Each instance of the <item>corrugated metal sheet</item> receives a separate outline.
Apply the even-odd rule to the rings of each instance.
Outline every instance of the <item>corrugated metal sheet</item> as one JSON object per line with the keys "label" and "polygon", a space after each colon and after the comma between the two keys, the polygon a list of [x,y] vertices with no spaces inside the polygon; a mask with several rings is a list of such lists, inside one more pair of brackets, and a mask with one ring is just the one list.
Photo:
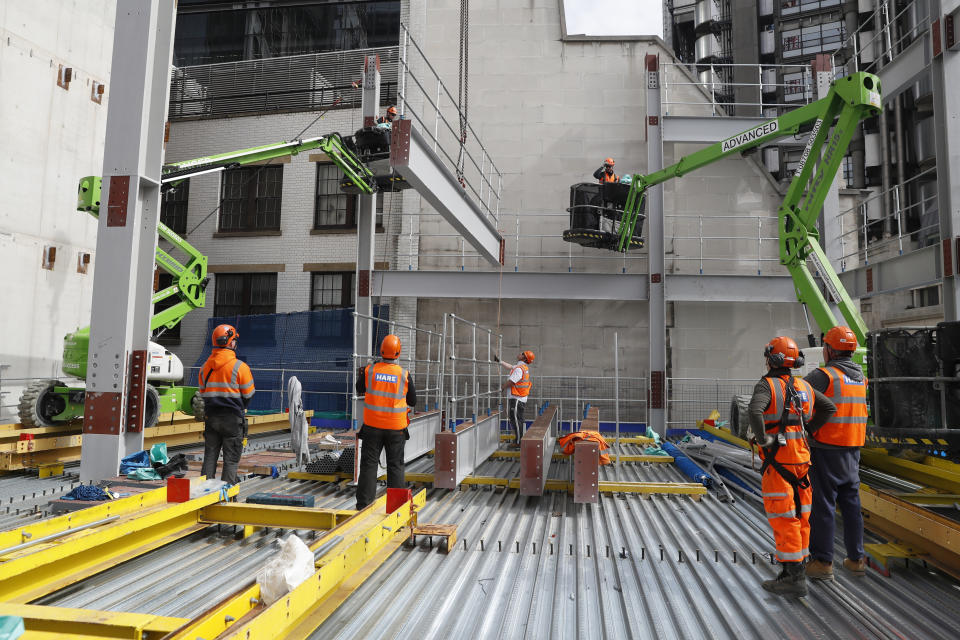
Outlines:
{"label": "corrugated metal sheet", "polygon": [[64,475],[40,479],[34,475],[25,474],[0,475],[0,530],[8,529],[48,517],[47,505],[49,501],[69,492],[72,488],[80,484],[77,475]]}

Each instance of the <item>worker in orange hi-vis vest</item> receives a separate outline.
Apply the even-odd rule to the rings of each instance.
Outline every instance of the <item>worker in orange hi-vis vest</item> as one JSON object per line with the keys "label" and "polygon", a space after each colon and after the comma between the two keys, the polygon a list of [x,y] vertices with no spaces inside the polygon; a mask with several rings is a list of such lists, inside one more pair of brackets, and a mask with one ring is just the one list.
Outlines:
{"label": "worker in orange hi-vis vest", "polygon": [[223,452],[223,464],[221,479],[231,484],[239,482],[237,472],[246,436],[246,424],[245,412],[255,392],[253,377],[247,364],[238,359],[235,352],[238,344],[239,334],[233,326],[224,324],[216,327],[211,335],[213,350],[198,375],[199,388],[198,392],[203,399],[205,422],[204,436],[205,446],[201,474],[213,480],[221,448]]}
{"label": "worker in orange hi-vis vest", "polygon": [[837,406],[837,412],[823,426],[811,432],[811,481],[813,492],[810,547],[811,559],[806,568],[807,577],[814,579],[832,579],[835,524],[835,510],[840,509],[843,525],[843,536],[847,555],[842,566],[856,577],[864,577],[866,568],[863,541],[863,522],[859,492],[859,473],[860,449],[864,444],[868,416],[866,395],[867,381],[860,366],[851,359],[858,345],[856,335],[847,326],[837,326],[830,329],[824,337],[823,355],[825,366],[812,371],[805,379],[816,390],[824,393]]}
{"label": "worker in orange hi-vis vest", "polygon": [[615,163],[613,158],[606,158],[603,163],[603,165],[594,172],[593,177],[598,180],[599,183],[616,183],[620,181],[620,177],[614,172],[614,167]]}
{"label": "worker in orange hi-vis vest", "polygon": [[392,488],[402,488],[406,487],[404,455],[405,441],[409,439],[408,424],[408,407],[416,407],[417,396],[413,380],[409,372],[397,363],[402,346],[398,336],[390,334],[383,339],[380,349],[382,360],[364,367],[357,372],[356,393],[364,396],[363,424],[357,436],[362,442],[356,498],[358,511],[370,504],[375,498],[377,473],[381,451],[386,449],[387,475],[387,487]]}
{"label": "worker in orange hi-vis vest", "polygon": [[502,361],[498,356],[494,355],[494,360],[500,363],[502,367],[510,371],[508,378],[502,385],[501,390],[509,390],[508,409],[508,417],[515,436],[514,446],[518,446],[523,435],[525,425],[524,416],[524,410],[532,385],[530,378],[529,365],[533,363],[535,356],[534,351],[526,350],[519,354],[517,364],[511,365]]}
{"label": "worker in orange hi-vis vest", "polygon": [[761,473],[761,487],[764,509],[773,531],[777,558],[783,568],[778,576],[761,584],[763,588],[775,594],[787,596],[805,596],[807,591],[804,563],[809,554],[811,491],[809,477],[810,455],[805,432],[818,430],[837,410],[831,401],[804,381],[793,377],[789,369],[803,367],[803,355],[792,338],[778,335],[763,350],[769,372],[756,384],[749,406],[749,415],[754,443],[759,444],[762,462]]}

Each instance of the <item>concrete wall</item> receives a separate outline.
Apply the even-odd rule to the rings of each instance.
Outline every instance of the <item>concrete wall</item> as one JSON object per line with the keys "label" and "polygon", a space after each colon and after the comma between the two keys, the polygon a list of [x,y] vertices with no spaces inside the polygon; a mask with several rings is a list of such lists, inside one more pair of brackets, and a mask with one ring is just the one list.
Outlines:
{"label": "concrete wall", "polygon": [[[0,191],[5,195],[0,210],[0,270],[3,274],[2,297],[7,303],[0,342],[0,375],[5,378],[60,377],[63,335],[89,323],[95,255],[85,275],[77,272],[78,253],[94,253],[96,242],[96,220],[75,210],[77,183],[82,176],[101,173],[106,120],[110,96],[110,74],[115,6],[114,1],[38,0],[30,2],[0,2],[0,76],[3,80],[4,98],[0,102],[0,137],[3,141]],[[0,422],[10,421],[23,385],[2,383]],[[40,268],[45,247],[55,247],[57,257],[51,270]],[[56,85],[60,66],[73,69],[68,91]],[[90,101],[93,81],[107,84],[101,105]]]}

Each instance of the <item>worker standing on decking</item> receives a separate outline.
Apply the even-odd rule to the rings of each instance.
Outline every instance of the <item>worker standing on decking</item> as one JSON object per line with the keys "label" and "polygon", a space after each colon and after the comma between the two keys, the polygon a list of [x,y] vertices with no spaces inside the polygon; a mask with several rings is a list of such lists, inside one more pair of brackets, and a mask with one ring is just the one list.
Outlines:
{"label": "worker standing on decking", "polygon": [[803,357],[795,341],[780,335],[769,342],[764,351],[768,372],[756,385],[749,406],[750,424],[763,461],[761,469],[761,486],[764,508],[774,534],[776,555],[783,568],[777,577],[762,583],[763,588],[779,595],[805,596],[807,591],[804,563],[809,554],[811,489],[808,474],[810,455],[804,431],[816,432],[837,410],[831,401],[805,381],[792,376],[790,369],[803,366]]}
{"label": "worker standing on decking", "polygon": [[842,565],[856,577],[865,576],[865,558],[863,544],[863,522],[859,493],[859,474],[860,448],[864,445],[868,412],[866,400],[867,382],[861,367],[851,359],[858,345],[856,335],[847,326],[836,326],[825,334],[823,350],[824,366],[810,373],[805,379],[814,389],[823,393],[837,406],[837,412],[821,428],[811,431],[811,482],[813,491],[810,548],[811,560],[806,569],[807,577],[814,579],[831,579],[833,575],[833,557],[836,507],[840,508],[843,524],[843,534],[847,556]]}
{"label": "worker standing on decking", "polygon": [[604,160],[603,165],[594,172],[593,177],[601,183],[616,183],[620,181],[620,177],[615,173],[613,168],[615,163],[613,158],[608,157]]}
{"label": "worker standing on decking", "polygon": [[519,354],[518,361],[515,365],[511,365],[494,356],[495,361],[499,362],[504,368],[510,371],[509,377],[502,385],[502,390],[511,390],[508,402],[508,417],[515,434],[515,445],[519,446],[523,433],[525,424],[524,417],[524,410],[532,385],[530,378],[529,365],[533,363],[535,356],[534,351],[526,350]]}
{"label": "worker standing on decking", "polygon": [[371,364],[359,370],[355,389],[358,395],[364,395],[363,424],[357,436],[362,442],[356,498],[358,511],[373,502],[376,492],[377,472],[381,451],[386,449],[387,483],[388,488],[402,488],[406,487],[404,455],[405,441],[409,439],[408,424],[408,407],[415,407],[418,400],[413,380],[409,372],[397,363],[402,347],[401,342],[396,335],[390,334],[383,339],[380,350],[382,361]]}
{"label": "worker standing on decking", "polygon": [[209,479],[214,478],[221,447],[223,451],[222,481],[235,485],[238,481],[237,471],[242,453],[247,426],[245,412],[255,392],[253,377],[248,365],[236,357],[239,334],[233,326],[224,324],[216,327],[211,338],[213,350],[199,373],[199,392],[204,402],[204,455],[201,473]]}

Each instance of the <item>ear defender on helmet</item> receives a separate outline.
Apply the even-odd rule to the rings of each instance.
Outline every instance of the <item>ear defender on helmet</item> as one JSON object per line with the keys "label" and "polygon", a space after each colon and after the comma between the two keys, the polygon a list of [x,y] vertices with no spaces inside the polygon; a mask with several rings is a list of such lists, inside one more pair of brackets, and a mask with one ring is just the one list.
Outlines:
{"label": "ear defender on helmet", "polygon": [[772,367],[777,368],[783,367],[785,362],[784,354],[778,352],[774,354],[772,345],[767,345],[764,349],[764,355],[765,357]]}

